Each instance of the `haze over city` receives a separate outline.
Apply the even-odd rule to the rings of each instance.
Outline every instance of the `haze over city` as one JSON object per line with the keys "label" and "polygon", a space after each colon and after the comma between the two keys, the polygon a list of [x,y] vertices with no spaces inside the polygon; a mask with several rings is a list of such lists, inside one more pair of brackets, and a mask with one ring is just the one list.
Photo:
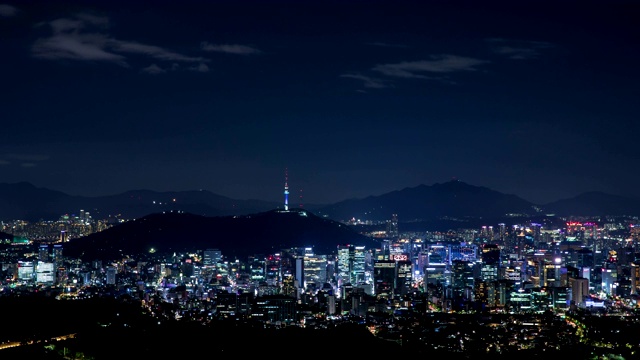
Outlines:
{"label": "haze over city", "polygon": [[457,179],[543,204],[591,190],[640,198],[636,180],[640,151],[634,142],[639,129],[637,93],[640,25],[637,1],[581,1],[545,2],[335,1],[313,2],[271,1],[186,1],[178,2],[130,2],[86,1],[10,1],[0,4],[0,46],[4,91],[0,101],[3,119],[0,134],[0,182],[28,181],[37,186],[85,196],[108,195],[134,189],[173,191],[204,189],[233,198],[281,201],[286,170],[292,198],[302,197],[306,203],[329,203]]}

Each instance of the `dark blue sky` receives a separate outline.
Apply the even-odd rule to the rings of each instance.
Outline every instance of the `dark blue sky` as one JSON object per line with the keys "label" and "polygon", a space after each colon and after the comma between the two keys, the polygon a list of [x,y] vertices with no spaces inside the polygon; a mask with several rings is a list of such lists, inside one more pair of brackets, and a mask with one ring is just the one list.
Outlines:
{"label": "dark blue sky", "polygon": [[541,204],[593,190],[639,198],[640,148],[638,144],[640,101],[640,3],[636,1],[321,1],[237,1],[101,1],[0,1],[0,76],[2,80],[0,144],[0,182],[26,182],[76,195],[109,195],[136,188],[163,191],[205,189],[232,198],[282,201],[285,169],[289,169],[290,202],[327,203],[456,179],[514,195]]}

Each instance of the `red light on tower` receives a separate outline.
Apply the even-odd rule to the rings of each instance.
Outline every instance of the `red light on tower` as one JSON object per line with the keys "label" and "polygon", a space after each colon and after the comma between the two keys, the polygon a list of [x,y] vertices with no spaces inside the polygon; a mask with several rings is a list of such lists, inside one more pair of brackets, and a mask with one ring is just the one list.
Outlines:
{"label": "red light on tower", "polygon": [[302,208],[303,208],[303,200],[302,189],[300,189],[299,196],[299,202],[300,200],[299,207]]}

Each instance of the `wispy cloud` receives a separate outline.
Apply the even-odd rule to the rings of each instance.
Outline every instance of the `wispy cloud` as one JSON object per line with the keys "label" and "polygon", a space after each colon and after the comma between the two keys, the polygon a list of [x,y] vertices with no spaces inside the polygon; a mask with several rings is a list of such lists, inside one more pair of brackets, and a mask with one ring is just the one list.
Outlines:
{"label": "wispy cloud", "polygon": [[490,38],[484,40],[491,44],[491,46],[494,53],[506,56],[507,58],[517,60],[523,60],[539,58],[541,55],[542,50],[548,49],[554,47],[552,43],[540,41],[511,40],[498,38]]}
{"label": "wispy cloud", "polygon": [[156,64],[151,64],[151,65],[142,69],[141,68],[141,72],[154,75],[165,73],[168,71],[164,69],[163,69],[159,66]]}
{"label": "wispy cloud", "polygon": [[489,61],[454,55],[445,54],[443,55],[433,55],[430,60],[394,63],[392,64],[381,64],[374,67],[373,70],[388,76],[406,78],[432,79],[423,73],[439,74],[467,71],[477,71],[477,66],[489,63]]}
{"label": "wispy cloud", "polygon": [[128,53],[145,55],[158,60],[168,61],[189,62],[200,62],[207,61],[207,59],[200,57],[192,57],[172,52],[157,46],[149,45],[133,42],[114,40],[110,40],[107,45],[111,47],[116,52]]}
{"label": "wispy cloud", "polygon": [[250,46],[235,44],[213,44],[206,42],[201,42],[201,49],[205,51],[212,52],[219,52],[231,54],[244,55],[260,54],[262,52],[258,49]]}
{"label": "wispy cloud", "polygon": [[367,76],[360,74],[341,74],[340,77],[356,79],[362,81],[365,88],[375,89],[379,89],[389,87],[389,85],[383,80]]}
{"label": "wispy cloud", "polygon": [[199,72],[209,72],[210,69],[209,68],[206,64],[202,63],[201,63],[196,66],[191,67],[188,69],[194,71]]}
{"label": "wispy cloud", "polygon": [[21,167],[35,167],[38,163],[49,160],[50,156],[41,154],[31,154],[11,153],[7,153],[9,154],[0,155],[0,166],[5,166],[10,165],[16,163]]}
{"label": "wispy cloud", "polygon": [[[130,68],[128,56],[134,55],[147,57],[158,61],[202,64],[210,60],[200,57],[195,57],[177,53],[161,47],[127,40],[114,39],[108,32],[109,21],[107,17],[83,13],[67,18],[62,18],[38,25],[47,26],[51,29],[51,35],[37,40],[32,47],[32,55],[38,58],[53,60],[100,61],[113,63]],[[142,70],[148,73],[159,73],[160,66],[154,64]],[[202,68],[199,64],[196,68]]]}
{"label": "wispy cloud", "polygon": [[0,4],[0,17],[12,17],[17,15],[19,11],[16,7],[6,4]]}
{"label": "wispy cloud", "polygon": [[203,63],[200,63],[196,65],[185,67],[177,63],[173,63],[170,65],[163,68],[157,64],[154,63],[140,70],[142,71],[140,72],[152,75],[164,74],[170,71],[185,70],[199,72],[209,72],[209,66]]}

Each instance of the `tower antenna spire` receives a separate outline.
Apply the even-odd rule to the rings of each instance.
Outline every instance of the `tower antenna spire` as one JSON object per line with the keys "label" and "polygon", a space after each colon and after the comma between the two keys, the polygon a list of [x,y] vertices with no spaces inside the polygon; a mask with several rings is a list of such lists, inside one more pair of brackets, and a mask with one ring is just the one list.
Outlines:
{"label": "tower antenna spire", "polygon": [[303,208],[303,201],[302,188],[300,189],[299,200],[300,200],[299,207],[302,208]]}
{"label": "tower antenna spire", "polygon": [[287,211],[288,211],[288,197],[289,193],[288,182],[288,170],[289,169],[285,168],[285,175],[284,194],[284,210]]}

